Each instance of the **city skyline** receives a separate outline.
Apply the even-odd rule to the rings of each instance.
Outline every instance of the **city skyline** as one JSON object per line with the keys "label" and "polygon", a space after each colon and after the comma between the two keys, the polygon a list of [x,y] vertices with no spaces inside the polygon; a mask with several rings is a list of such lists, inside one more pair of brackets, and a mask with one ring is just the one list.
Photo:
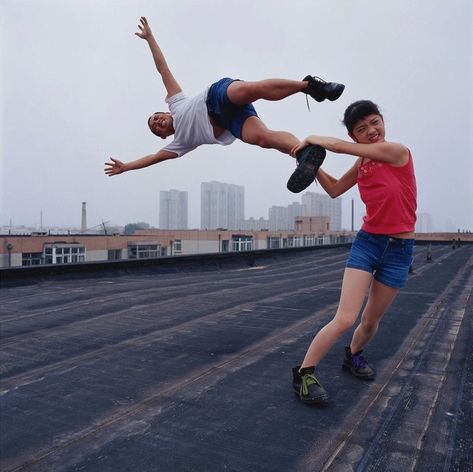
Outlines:
{"label": "city skyline", "polygon": [[[233,220],[243,223],[237,225],[239,229],[250,230],[261,228],[268,229],[290,229],[295,217],[299,216],[332,216],[329,214],[323,215],[321,209],[332,206],[336,216],[331,223],[331,230],[335,231],[340,230],[347,231],[351,230],[351,224],[338,226],[338,222],[342,221],[343,212],[342,207],[343,197],[333,199],[321,193],[307,191],[300,195],[300,202],[293,202],[286,206],[273,205],[266,210],[267,217],[262,215],[254,217],[244,215],[244,218]],[[22,228],[25,232],[32,231],[55,230],[59,232],[63,230],[76,230],[82,232],[84,216],[84,205],[88,202],[81,202],[78,212],[77,224],[68,225],[46,225],[42,223],[43,216],[41,212],[39,225],[32,224],[6,225],[0,225],[0,234],[15,228]],[[470,228],[456,228],[451,225],[449,229],[440,230],[431,214],[427,212],[417,212],[416,232],[472,232]],[[123,228],[128,224],[141,223],[137,221],[130,221],[122,225],[117,224],[112,221],[102,221],[96,225],[88,227],[87,231],[98,228],[111,232]],[[160,191],[160,196],[174,194],[174,199],[178,194],[185,195],[186,204],[188,199],[188,192],[174,189]],[[189,225],[181,227],[187,219],[187,215],[180,219],[182,223],[177,224],[175,228],[165,228],[158,225],[154,226],[149,221],[143,221],[153,227],[164,229],[188,229]],[[354,227],[356,231],[362,225],[361,214],[357,225],[355,216]],[[213,183],[243,188],[244,195],[244,187],[222,182]],[[181,208],[185,208],[184,214],[187,210],[187,205],[180,201]],[[157,208],[157,214],[161,214],[161,203]],[[190,229],[204,229],[202,225]],[[307,208],[317,208],[316,212]],[[313,200],[309,204],[308,200]],[[335,220],[335,226],[332,225]]]}

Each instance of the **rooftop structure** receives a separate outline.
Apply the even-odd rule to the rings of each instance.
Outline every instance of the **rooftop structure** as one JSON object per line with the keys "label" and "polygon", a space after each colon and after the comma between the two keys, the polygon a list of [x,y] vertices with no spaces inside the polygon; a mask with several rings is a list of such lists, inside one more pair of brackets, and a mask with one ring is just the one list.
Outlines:
{"label": "rooftop structure", "polygon": [[329,217],[313,217],[311,224],[291,231],[276,231],[230,230],[222,228],[218,230],[158,230],[154,229],[136,230],[132,235],[122,234],[103,235],[83,234],[56,235],[45,232],[26,235],[0,235],[0,267],[14,267],[50,264],[67,264],[81,262],[88,262],[150,258],[179,255],[230,252],[318,245],[323,244],[345,243],[352,240],[353,234],[347,233],[333,233],[329,231]]}

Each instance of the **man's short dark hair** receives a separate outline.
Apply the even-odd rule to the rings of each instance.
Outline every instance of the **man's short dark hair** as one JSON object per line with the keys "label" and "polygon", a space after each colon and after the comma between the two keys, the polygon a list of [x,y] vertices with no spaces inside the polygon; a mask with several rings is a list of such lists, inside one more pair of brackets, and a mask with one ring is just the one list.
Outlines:
{"label": "man's short dark hair", "polygon": [[343,122],[349,132],[352,133],[355,126],[358,121],[370,115],[375,114],[382,116],[379,109],[378,105],[373,102],[369,100],[359,100],[349,105],[345,111],[344,115]]}

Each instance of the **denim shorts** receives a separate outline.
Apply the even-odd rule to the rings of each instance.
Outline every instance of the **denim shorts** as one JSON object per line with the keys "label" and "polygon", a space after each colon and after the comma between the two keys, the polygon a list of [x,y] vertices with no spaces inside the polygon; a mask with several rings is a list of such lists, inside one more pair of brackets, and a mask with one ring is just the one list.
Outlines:
{"label": "denim shorts", "polygon": [[243,125],[246,119],[251,116],[258,116],[253,104],[240,105],[236,105],[229,100],[227,93],[228,86],[237,79],[227,78],[223,78],[211,85],[209,89],[206,102],[208,113],[215,121],[220,126],[230,131],[232,135],[241,140],[242,138],[241,133]]}
{"label": "denim shorts", "polygon": [[404,239],[370,233],[360,230],[353,241],[346,267],[366,271],[374,275],[374,279],[383,284],[398,289],[404,287],[407,282],[410,265],[412,264],[413,257],[414,239]]}

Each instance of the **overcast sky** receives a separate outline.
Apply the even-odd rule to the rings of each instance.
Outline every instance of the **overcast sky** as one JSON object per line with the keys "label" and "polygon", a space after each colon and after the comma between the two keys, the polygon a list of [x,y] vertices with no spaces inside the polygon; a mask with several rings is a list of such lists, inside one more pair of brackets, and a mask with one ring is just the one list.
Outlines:
{"label": "overcast sky", "polygon": [[[294,160],[276,151],[265,150],[236,141],[232,146],[203,146],[181,158],[110,178],[103,173],[104,163],[111,155],[126,162],[156,151],[164,144],[147,129],[146,119],[155,110],[166,110],[164,88],[156,71],[146,42],[134,35],[140,15],[146,16],[175,76],[185,93],[192,96],[223,76],[254,80],[275,77],[302,79],[307,73],[346,84],[345,92],[337,102],[312,103],[309,113],[303,93],[278,102],[256,102],[256,110],[269,128],[289,130],[301,139],[311,133],[349,139],[340,121],[347,105],[358,99],[371,99],[378,103],[385,117],[387,139],[406,144],[412,151],[418,182],[418,211],[431,213],[436,230],[473,229],[473,2],[469,0],[307,0],[292,2],[277,0],[113,0],[0,0],[1,115],[0,120],[1,166],[0,225],[38,225],[43,211],[43,225],[80,225],[81,202],[87,201],[89,227],[108,221],[116,224],[143,221],[158,227],[159,190],[179,189],[189,192],[189,227],[200,227],[200,182],[215,180],[245,186],[245,217],[267,217],[271,205],[287,205],[301,198],[287,191],[285,182],[294,169]],[[353,157],[328,153],[324,168],[335,177],[341,176],[355,161]],[[350,227],[350,201],[355,198],[355,216],[358,222],[364,210],[356,187],[343,196],[343,226]],[[314,183],[308,190],[323,193]]]}

